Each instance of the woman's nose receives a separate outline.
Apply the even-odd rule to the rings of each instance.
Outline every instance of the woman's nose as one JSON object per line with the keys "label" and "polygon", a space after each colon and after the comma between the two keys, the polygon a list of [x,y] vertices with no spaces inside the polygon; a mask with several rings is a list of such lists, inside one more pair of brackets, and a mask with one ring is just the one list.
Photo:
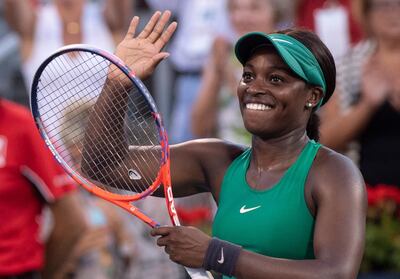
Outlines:
{"label": "woman's nose", "polygon": [[249,84],[248,88],[246,90],[247,93],[252,94],[264,94],[266,90],[265,86],[263,81],[259,79],[255,79],[251,84]]}

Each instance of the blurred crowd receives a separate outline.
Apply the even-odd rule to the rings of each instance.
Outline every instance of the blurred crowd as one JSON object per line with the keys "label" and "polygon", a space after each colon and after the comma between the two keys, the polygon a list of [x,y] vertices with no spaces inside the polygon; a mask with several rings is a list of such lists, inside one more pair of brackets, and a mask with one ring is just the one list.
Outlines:
{"label": "blurred crowd", "polygon": [[[80,43],[91,44],[111,52],[124,35],[132,15],[139,15],[144,23],[154,10],[171,10],[174,18],[178,23],[178,29],[168,49],[170,57],[160,65],[153,77],[145,81],[161,111],[172,143],[203,137],[216,137],[245,145],[251,145],[251,138],[243,126],[234,89],[241,78],[241,68],[233,53],[233,46],[237,38],[250,31],[270,32],[295,26],[310,29],[317,33],[334,55],[337,68],[337,87],[331,101],[321,111],[320,142],[352,158],[360,168],[369,189],[385,186],[400,192],[400,0],[111,0],[1,0],[0,5],[0,132],[0,255],[0,278],[186,278],[185,270],[170,261],[149,235],[149,228],[123,211],[80,190],[62,171],[45,149],[28,111],[30,86],[35,72],[42,61],[63,45]],[[216,205],[207,193],[198,196],[177,200],[184,223],[201,227],[208,232]],[[164,201],[156,198],[148,198],[139,205],[155,219],[169,223]],[[400,268],[371,260],[363,266],[368,270],[380,270]],[[400,202],[398,197],[392,214],[399,222]],[[378,216],[382,211],[373,210],[373,223],[380,222]]]}

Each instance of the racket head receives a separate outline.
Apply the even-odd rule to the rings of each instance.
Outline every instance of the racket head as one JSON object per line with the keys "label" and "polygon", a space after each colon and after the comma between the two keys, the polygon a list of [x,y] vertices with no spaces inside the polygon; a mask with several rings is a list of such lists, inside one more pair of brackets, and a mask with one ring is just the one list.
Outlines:
{"label": "racket head", "polygon": [[[86,45],[71,45],[58,50],[43,62],[35,74],[32,86],[30,100],[31,110],[38,129],[46,144],[62,167],[67,171],[76,182],[94,194],[111,202],[127,210],[153,227],[158,225],[155,221],[129,203],[143,198],[154,192],[162,183],[164,187],[164,193],[169,214],[173,225],[179,225],[179,220],[175,209],[171,185],[170,172],[169,146],[166,132],[154,101],[146,87],[122,61],[115,56],[95,47]],[[94,96],[88,96],[88,101],[83,101],[90,109],[89,115],[94,112],[90,110],[96,103],[103,87],[111,64],[125,77],[130,81],[135,89],[134,93],[130,92],[129,96],[135,95],[147,106],[133,109],[131,117],[123,116],[130,121],[123,121],[127,129],[134,129],[129,124],[139,124],[131,119],[137,119],[134,115],[135,109],[140,116],[142,113],[141,108],[147,113],[145,118],[150,124],[151,136],[144,143],[134,137],[127,137],[132,141],[127,143],[125,153],[129,155],[129,145],[134,147],[143,145],[154,145],[154,154],[149,157],[157,161],[156,165],[149,167],[154,167],[150,180],[145,181],[147,187],[138,189],[138,191],[130,191],[133,189],[119,189],[111,192],[109,187],[98,181],[94,181],[83,172],[80,167],[79,158],[82,159],[82,155],[77,144],[81,144],[82,131],[70,128],[78,134],[72,134],[78,140],[72,145],[78,149],[77,158],[71,150],[66,137],[71,136],[70,131],[62,133],[69,128],[63,128],[59,122],[70,123],[65,112],[72,106],[76,109],[82,105],[79,88],[95,92]],[[62,69],[63,64],[56,64],[57,58],[64,57],[68,60],[68,54],[74,53],[83,54],[97,58],[106,64],[99,63],[87,66],[83,64],[90,75],[74,75],[57,85],[51,85],[52,80],[51,76],[56,77],[64,76],[63,71],[59,72],[55,71],[58,67]],[[185,268],[192,278],[200,279],[213,278],[204,269]],[[104,72],[97,81],[100,85],[93,87],[87,86],[84,82],[90,81],[93,75],[99,77],[99,72]],[[67,94],[61,101],[48,96],[58,91],[59,95]],[[84,130],[90,125],[90,117],[85,117],[83,111],[76,113],[88,121]],[[134,175],[141,176],[140,167]],[[51,80],[46,82],[46,72]],[[54,65],[54,69],[49,71],[50,65]],[[129,166],[125,166],[125,171],[129,171]],[[72,68],[78,67],[79,65],[72,64]],[[66,127],[75,127],[73,123]],[[138,100],[132,100],[133,104]],[[77,119],[75,115],[71,119]],[[62,104],[59,108],[57,104]]]}
{"label": "racket head", "polygon": [[[105,51],[89,45],[78,44],[64,47],[60,49],[47,58],[39,67],[34,77],[31,90],[30,103],[33,116],[42,137],[57,160],[76,182],[91,192],[100,197],[108,200],[133,201],[141,199],[153,193],[166,178],[165,172],[169,172],[169,148],[166,132],[154,101],[146,87],[119,58]],[[78,108],[86,105],[88,110],[92,110],[99,96],[106,81],[109,68],[111,64],[123,75],[132,82],[132,91],[128,93],[135,97],[129,101],[142,103],[140,108],[134,108],[131,114],[138,112],[138,116],[126,116],[125,127],[127,136],[131,142],[132,146],[151,144],[155,146],[152,158],[144,158],[151,161],[153,165],[147,168],[153,168],[152,178],[140,183],[140,187],[133,185],[130,189],[110,186],[87,177],[80,169],[80,163],[75,163],[71,157],[71,147],[80,150],[77,145],[81,144],[82,131],[73,130],[76,123],[68,124],[68,111],[75,112],[78,116],[70,116],[78,122],[79,113]],[[151,133],[151,139],[142,139],[135,129],[136,121],[144,120]],[[135,179],[140,180],[140,165],[135,170],[126,165],[126,170],[128,174],[132,171],[134,185]],[[66,143],[68,135],[75,133],[76,143]],[[143,158],[139,158],[140,163],[145,163]],[[89,122],[82,125],[90,125]],[[88,116],[84,120],[88,121]],[[135,140],[135,136],[140,138]]]}

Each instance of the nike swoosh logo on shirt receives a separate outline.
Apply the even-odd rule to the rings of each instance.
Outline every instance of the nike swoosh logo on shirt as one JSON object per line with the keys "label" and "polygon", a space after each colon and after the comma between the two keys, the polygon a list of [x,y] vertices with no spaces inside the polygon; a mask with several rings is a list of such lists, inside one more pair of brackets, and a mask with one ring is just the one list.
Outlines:
{"label": "nike swoosh logo on shirt", "polygon": [[224,262],[224,257],[223,246],[221,249],[221,258],[218,260],[216,261],[220,264],[223,264]]}
{"label": "nike swoosh logo on shirt", "polygon": [[245,205],[240,208],[240,213],[242,214],[246,213],[250,211],[252,211],[261,207],[261,205],[254,207],[248,208],[244,208],[247,206]]}

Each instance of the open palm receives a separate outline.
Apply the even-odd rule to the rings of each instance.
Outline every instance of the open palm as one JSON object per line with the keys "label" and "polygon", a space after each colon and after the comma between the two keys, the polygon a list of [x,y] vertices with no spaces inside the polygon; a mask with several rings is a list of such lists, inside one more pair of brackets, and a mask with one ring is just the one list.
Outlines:
{"label": "open palm", "polygon": [[176,29],[177,23],[173,22],[166,27],[171,15],[170,11],[166,11],[164,12],[155,12],[150,19],[143,30],[136,36],[135,35],[136,29],[139,23],[139,17],[135,16],[131,22],[125,38],[120,42],[116,49],[116,54],[124,63],[130,67],[138,78],[144,79],[151,75],[157,65],[170,54],[162,51],[163,47],[167,44]]}

